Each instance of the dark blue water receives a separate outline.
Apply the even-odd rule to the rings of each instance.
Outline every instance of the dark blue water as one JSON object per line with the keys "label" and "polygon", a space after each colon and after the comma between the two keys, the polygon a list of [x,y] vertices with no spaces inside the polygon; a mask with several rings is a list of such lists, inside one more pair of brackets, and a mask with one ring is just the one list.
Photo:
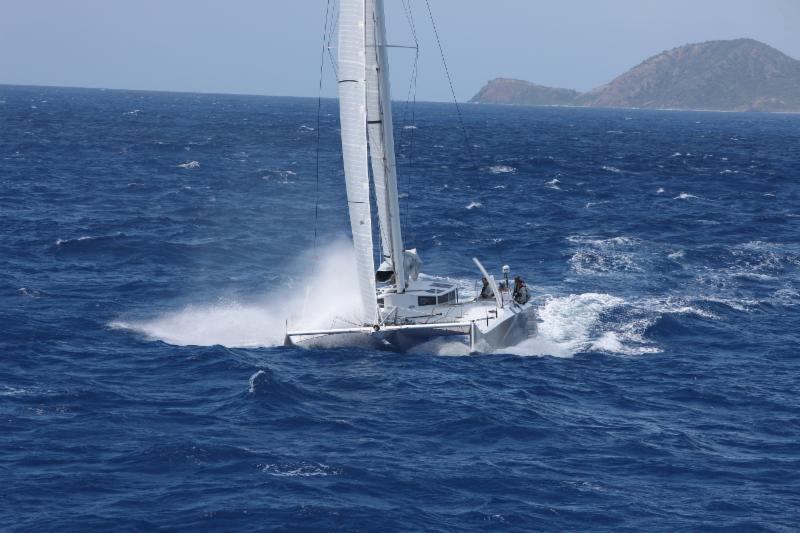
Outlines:
{"label": "dark blue water", "polygon": [[[534,530],[795,530],[800,518],[800,116],[780,115],[488,107],[464,107],[468,144],[450,105],[418,104],[414,129],[404,128],[403,106],[396,108],[407,242],[418,248],[427,272],[471,285],[477,277],[469,258],[476,254],[493,269],[506,262],[530,282],[541,317],[540,334],[503,354],[464,356],[463,344],[432,344],[407,355],[352,348],[312,351],[280,347],[287,315],[347,313],[348,267],[346,212],[335,101],[324,101],[318,132],[315,100],[17,87],[1,86],[0,99],[0,530],[155,529]],[[315,169],[317,134],[321,138],[318,193]]]}

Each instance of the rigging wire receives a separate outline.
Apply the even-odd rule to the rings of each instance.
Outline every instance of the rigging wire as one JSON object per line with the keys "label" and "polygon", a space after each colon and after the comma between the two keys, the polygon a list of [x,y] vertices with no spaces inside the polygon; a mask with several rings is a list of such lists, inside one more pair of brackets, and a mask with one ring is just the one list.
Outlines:
{"label": "rigging wire", "polygon": [[429,0],[425,0],[425,2],[436,40],[448,82],[451,94],[457,113],[459,121],[464,137],[465,142],[467,146],[468,151],[473,152],[473,147],[469,141],[469,137],[464,122],[462,113],[456,97],[454,86],[449,70],[443,48],[432,12]]}
{"label": "rigging wire", "polygon": [[[432,27],[448,82],[453,102],[457,113],[458,119],[464,138],[467,149],[471,154],[475,155],[474,145],[470,141],[468,133],[464,121],[462,112],[455,93],[454,86],[449,70],[446,58],[434,17],[433,16],[429,0],[425,0],[425,2]],[[497,246],[500,262],[504,264],[503,257],[503,245],[505,241],[502,237],[491,239]],[[486,187],[479,185],[479,192],[482,196],[486,196]],[[483,180],[479,180],[479,184],[483,184]]]}
{"label": "rigging wire", "polygon": [[327,0],[324,29],[321,48],[318,91],[316,124],[316,128],[315,181],[314,210],[314,228],[313,251],[312,276],[316,268],[318,259],[317,254],[318,232],[319,210],[320,168],[321,138],[321,117],[322,95],[326,49],[330,52],[330,47],[325,44],[330,42],[328,34],[330,25],[332,30],[331,15],[331,4],[332,0]]}
{"label": "rigging wire", "polygon": [[411,178],[413,171],[413,157],[416,107],[417,85],[419,61],[419,44],[415,24],[411,7],[410,0],[401,0],[414,43],[415,55],[408,91],[403,113],[403,132],[407,123],[407,117],[410,101],[411,113],[409,140],[408,159],[407,166],[405,206],[403,218],[403,233],[411,244],[410,248],[415,248],[415,242],[414,235],[408,233],[410,208],[411,184]]}
{"label": "rigging wire", "polygon": [[327,50],[332,68],[334,73],[334,77],[338,79],[338,65],[336,60],[333,55],[333,49],[332,42],[338,28],[338,9],[339,5],[337,1],[334,0],[333,5],[333,10],[331,14],[331,22],[327,38]]}

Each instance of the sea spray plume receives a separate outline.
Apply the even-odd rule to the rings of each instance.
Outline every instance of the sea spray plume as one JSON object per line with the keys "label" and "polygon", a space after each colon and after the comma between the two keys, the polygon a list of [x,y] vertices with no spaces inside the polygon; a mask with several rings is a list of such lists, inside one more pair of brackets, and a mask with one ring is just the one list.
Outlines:
{"label": "sea spray plume", "polygon": [[[222,345],[228,347],[266,347],[282,345],[287,325],[294,329],[308,329],[350,326],[360,312],[354,256],[352,244],[346,241],[338,241],[320,250],[315,276],[298,280],[293,286],[276,290],[250,302],[198,303],[148,319],[133,321],[118,320],[109,325],[113,328],[126,329],[140,333],[151,339],[182,346],[193,345],[201,346]],[[312,254],[307,253],[297,260],[299,267],[294,271],[306,271]]]}

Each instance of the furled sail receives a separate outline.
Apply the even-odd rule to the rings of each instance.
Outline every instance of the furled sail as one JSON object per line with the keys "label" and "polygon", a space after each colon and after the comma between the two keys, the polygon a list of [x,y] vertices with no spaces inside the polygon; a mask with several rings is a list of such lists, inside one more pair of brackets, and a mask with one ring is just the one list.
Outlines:
{"label": "furled sail", "polygon": [[339,17],[338,76],[342,149],[350,220],[355,252],[360,294],[363,310],[360,319],[363,324],[376,324],[378,320],[371,226],[366,107],[365,0],[341,0]]}
{"label": "furled sail", "polygon": [[366,55],[366,82],[367,123],[371,164],[380,229],[383,260],[391,265],[395,276],[397,291],[404,292],[406,279],[405,270],[404,249],[401,231],[390,93],[388,56],[384,18],[383,0],[366,0],[366,29],[365,33]]}

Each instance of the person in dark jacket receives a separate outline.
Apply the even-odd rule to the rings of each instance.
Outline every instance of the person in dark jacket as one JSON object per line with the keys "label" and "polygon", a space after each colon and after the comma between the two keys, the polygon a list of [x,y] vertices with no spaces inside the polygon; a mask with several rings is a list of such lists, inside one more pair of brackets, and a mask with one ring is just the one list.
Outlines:
{"label": "person in dark jacket", "polygon": [[530,298],[529,293],[527,287],[524,282],[520,276],[515,276],[514,281],[513,298],[516,303],[520,305],[523,305],[528,302]]}
{"label": "person in dark jacket", "polygon": [[483,276],[482,281],[483,285],[480,294],[480,299],[490,299],[494,298],[494,294],[487,278]]}

